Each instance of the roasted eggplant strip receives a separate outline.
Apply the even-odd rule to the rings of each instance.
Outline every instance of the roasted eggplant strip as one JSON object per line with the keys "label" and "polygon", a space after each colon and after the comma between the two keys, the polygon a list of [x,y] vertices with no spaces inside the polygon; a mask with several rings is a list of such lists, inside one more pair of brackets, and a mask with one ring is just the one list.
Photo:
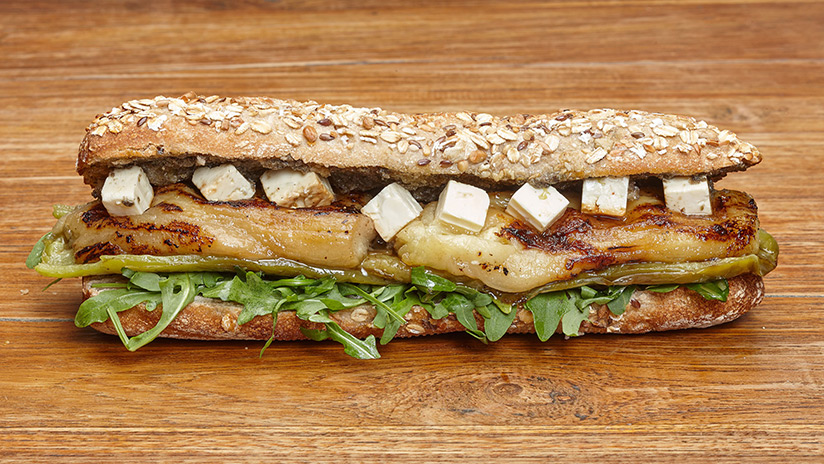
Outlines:
{"label": "roasted eggplant strip", "polygon": [[582,273],[628,263],[673,263],[692,262],[754,254],[758,249],[757,231],[759,227],[754,200],[742,192],[722,190],[713,193],[713,214],[708,216],[688,216],[668,209],[654,196],[642,194],[630,204],[624,218],[613,218],[585,215],[574,209],[568,209],[562,218],[542,234],[503,212],[501,208],[494,206],[489,209],[485,226],[477,235],[464,233],[435,220],[433,203],[427,206],[420,217],[402,230],[396,238],[396,249],[399,258],[409,266],[424,266],[451,274],[475,279],[494,289],[506,292],[526,292],[552,282],[568,280]]}
{"label": "roasted eggplant strip", "polygon": [[254,260],[276,258],[287,258],[310,265],[343,268],[355,268],[362,262],[375,235],[371,219],[346,206],[335,206],[302,209],[280,208],[269,202],[258,199],[230,202],[208,202],[182,183],[158,189],[151,208],[137,216],[110,216],[99,202],[92,202],[65,216],[64,229],[69,246],[74,250],[76,263],[93,262],[103,255],[129,254],[174,255],[197,255],[240,258]]}

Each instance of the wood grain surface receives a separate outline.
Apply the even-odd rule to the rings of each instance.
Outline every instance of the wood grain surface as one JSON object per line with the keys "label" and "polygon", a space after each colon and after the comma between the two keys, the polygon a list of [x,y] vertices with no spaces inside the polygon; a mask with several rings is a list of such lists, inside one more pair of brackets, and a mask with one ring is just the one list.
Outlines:
{"label": "wood grain surface", "polygon": [[[305,1],[32,1],[0,2],[0,318],[0,462],[103,462],[352,461],[459,461],[823,462],[824,450],[824,188],[824,4],[817,1],[659,0],[616,1]],[[80,300],[79,282],[67,280],[40,291],[50,281],[26,269],[23,263],[32,244],[52,226],[51,204],[87,202],[90,192],[74,171],[74,157],[84,129],[93,116],[129,99],[193,91],[203,94],[266,95],[418,111],[464,108],[500,114],[574,108],[613,107],[689,114],[734,131],[762,149],[763,164],[722,180],[721,187],[745,189],[757,199],[763,224],[781,244],[780,266],[766,278],[768,295],[762,305],[735,322],[711,329],[633,336],[592,336],[541,343],[532,336],[511,336],[487,347],[462,334],[392,342],[381,350],[384,358],[373,362],[350,360],[335,343],[275,343],[260,360],[258,343],[158,341],[130,354],[116,338],[73,327],[72,319]]]}

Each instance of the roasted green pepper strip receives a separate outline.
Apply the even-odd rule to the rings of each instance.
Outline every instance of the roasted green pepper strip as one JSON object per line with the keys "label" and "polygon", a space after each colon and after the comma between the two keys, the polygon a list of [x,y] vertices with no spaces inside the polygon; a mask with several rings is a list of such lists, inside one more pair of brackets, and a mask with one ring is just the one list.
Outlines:
{"label": "roasted green pepper strip", "polygon": [[[207,257],[196,255],[160,256],[144,255],[124,255],[102,256],[98,262],[74,265],[72,252],[61,237],[53,238],[44,237],[42,260],[34,269],[44,276],[61,278],[113,274],[119,274],[123,268],[147,272],[193,272],[202,271],[231,272],[238,268],[286,277],[301,275],[312,278],[334,276],[338,281],[381,285],[393,282],[409,282],[408,267],[397,263],[387,255],[379,259],[367,259],[362,269],[345,270],[320,268],[281,258],[262,260],[251,260],[222,257]],[[641,263],[614,265],[599,271],[582,274],[570,280],[554,282],[533,290],[530,295],[590,285],[681,284],[701,282],[751,273],[763,276],[776,266],[778,255],[778,243],[763,229],[758,234],[760,248],[757,254],[699,262],[677,263]]]}

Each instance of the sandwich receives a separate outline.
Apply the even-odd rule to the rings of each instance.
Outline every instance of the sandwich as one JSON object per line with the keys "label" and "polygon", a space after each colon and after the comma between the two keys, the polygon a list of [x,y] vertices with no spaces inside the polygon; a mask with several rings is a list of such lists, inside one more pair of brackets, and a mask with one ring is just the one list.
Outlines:
{"label": "sandwich", "polygon": [[56,226],[35,244],[26,265],[51,278],[82,277],[83,299],[75,323],[118,336],[129,350],[136,350],[157,337],[266,340],[263,349],[276,340],[333,340],[342,344],[346,353],[362,359],[379,358],[378,347],[395,338],[463,331],[487,344],[509,333],[535,333],[542,342],[557,333],[570,338],[587,333],[628,334],[712,326],[735,319],[761,302],[764,293],[763,276],[777,266],[777,242],[760,227],[755,201],[746,193],[715,188],[714,183],[730,172],[743,170],[761,161],[759,150],[730,132],[689,117],[607,109],[500,117],[476,112],[405,114],[385,110],[254,97],[202,97],[191,93],[178,98],[163,97],[129,101],[93,119],[80,146],[76,169],[92,190],[93,201],[80,206],[55,205]]}

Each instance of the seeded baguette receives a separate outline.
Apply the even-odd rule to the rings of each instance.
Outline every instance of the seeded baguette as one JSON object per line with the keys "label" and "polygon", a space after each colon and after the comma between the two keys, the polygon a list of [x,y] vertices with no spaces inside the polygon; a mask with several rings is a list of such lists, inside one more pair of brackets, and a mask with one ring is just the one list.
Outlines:
{"label": "seeded baguette", "polygon": [[585,111],[567,110],[544,115],[518,115],[502,117],[470,112],[422,114],[393,113],[379,108],[361,108],[258,97],[199,97],[190,93],[179,98],[158,97],[128,102],[93,120],[80,147],[77,169],[97,195],[111,169],[135,163],[143,168],[154,186],[189,180],[195,167],[233,162],[248,178],[255,179],[265,170],[288,167],[314,171],[328,177],[337,192],[368,190],[396,181],[417,192],[419,197],[430,196],[451,178],[482,187],[507,187],[530,183],[541,186],[604,176],[683,176],[706,175],[716,179],[729,171],[743,170],[761,161],[759,150],[730,133],[689,117],[607,109]]}
{"label": "seeded baguette", "polygon": [[[592,305],[588,319],[581,325],[580,333],[636,333],[694,328],[705,328],[734,320],[761,302],[764,294],[763,278],[752,274],[746,274],[728,280],[729,294],[726,302],[707,300],[694,292],[682,287],[668,293],[659,293],[637,290],[621,316],[614,316],[605,305]],[[161,334],[160,337],[207,340],[227,340],[232,339],[265,340],[274,335],[274,340],[299,340],[307,338],[300,331],[300,327],[320,330],[324,329],[324,325],[298,319],[294,312],[279,312],[277,326],[272,331],[272,316],[259,316],[240,326],[235,322],[243,306],[214,299],[196,297]],[[408,323],[400,327],[396,337],[409,337],[465,331],[464,327],[452,316],[434,321],[423,307],[415,306],[406,316]],[[371,306],[365,305],[332,313],[331,317],[346,331],[360,339],[371,335],[380,336],[381,331],[370,323],[376,312]],[[133,336],[151,329],[162,315],[162,307],[148,312],[143,304],[118,314],[127,335]],[[508,333],[531,333],[535,332],[531,311],[520,309]],[[86,300],[103,290],[92,286],[96,283],[122,281],[119,277],[83,277],[83,293]],[[91,325],[96,329],[107,334],[116,334],[111,320]],[[475,314],[479,327],[483,330],[483,318]]]}

